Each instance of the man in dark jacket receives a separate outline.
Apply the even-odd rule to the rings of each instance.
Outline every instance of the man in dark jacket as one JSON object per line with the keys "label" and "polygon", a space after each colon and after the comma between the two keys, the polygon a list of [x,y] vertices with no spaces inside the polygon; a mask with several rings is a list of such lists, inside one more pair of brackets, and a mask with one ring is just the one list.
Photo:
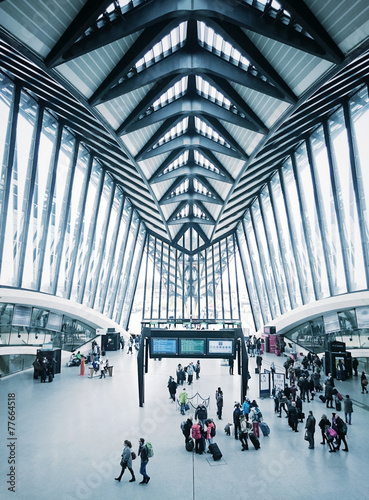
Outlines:
{"label": "man in dark jacket", "polygon": [[240,405],[240,403],[236,403],[235,406],[233,413],[233,421],[234,425],[235,439],[238,439],[238,434],[240,431],[240,416],[242,415],[242,411]]}
{"label": "man in dark jacket", "polygon": [[298,411],[296,407],[296,403],[292,401],[291,404],[289,411],[289,419],[291,427],[293,431],[298,432],[297,425],[298,427]]}
{"label": "man in dark jacket", "polygon": [[325,389],[326,405],[327,408],[333,408],[333,387],[330,383],[326,383]]}
{"label": "man in dark jacket", "polygon": [[138,484],[146,484],[150,481],[150,477],[147,475],[146,471],[146,467],[148,463],[149,460],[147,446],[145,445],[145,441],[142,437],[139,442],[139,447],[138,454],[141,458],[140,474],[142,474],[143,478],[143,480]]}
{"label": "man in dark jacket", "polygon": [[314,449],[314,438],[316,422],[315,418],[312,411],[309,411],[309,415],[306,421],[306,425],[305,426],[306,430],[306,434],[309,442],[309,449]]}

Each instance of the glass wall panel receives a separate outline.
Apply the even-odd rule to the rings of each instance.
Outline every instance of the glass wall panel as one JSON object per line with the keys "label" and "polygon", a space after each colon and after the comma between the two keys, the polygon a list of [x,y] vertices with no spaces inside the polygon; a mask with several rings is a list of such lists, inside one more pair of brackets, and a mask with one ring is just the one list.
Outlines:
{"label": "glass wall panel", "polygon": [[75,140],[73,136],[64,128],[63,133],[56,174],[55,188],[52,194],[53,198],[45,248],[44,262],[42,271],[41,290],[47,293],[52,293],[54,285],[57,279],[56,273],[57,257],[57,249],[62,245],[64,234],[63,228],[68,207],[67,206],[68,196],[73,174],[72,163]]}
{"label": "glass wall panel", "polygon": [[116,245],[120,221],[124,200],[123,194],[120,189],[115,188],[113,203],[108,228],[101,265],[94,308],[101,312],[103,312],[107,292],[108,284],[110,279],[112,266],[114,259],[115,252],[118,251]]}
{"label": "glass wall panel", "polygon": [[[73,188],[71,200],[71,210],[68,225],[73,224],[73,228],[79,214],[83,213],[83,222],[78,236],[79,240],[76,265],[72,281],[71,299],[81,304],[82,302],[85,289],[90,256],[92,249],[93,239],[96,222],[97,211],[99,206],[100,187],[103,175],[100,165],[96,162],[94,162],[89,180],[86,200],[81,199],[82,190],[87,170],[88,155],[84,149],[80,147],[78,159],[75,171],[76,178],[73,184]],[[65,243],[65,255],[68,251],[72,252],[74,242],[69,238]],[[81,204],[85,201],[85,206],[83,212]],[[69,233],[73,237],[73,233],[66,231],[66,238]],[[74,205],[75,211],[71,212]]]}
{"label": "glass wall panel", "polygon": [[304,227],[306,232],[306,241],[308,245],[309,256],[314,282],[314,287],[317,300],[330,296],[327,271],[325,262],[324,253],[316,205],[314,201],[315,200],[313,182],[305,142],[295,152],[295,157],[297,168],[297,173],[303,214],[302,215],[305,223]]}
{"label": "glass wall panel", "polygon": [[332,152],[334,159],[337,194],[339,202],[340,216],[342,220],[345,261],[348,270],[349,282],[349,291],[361,290],[366,288],[366,276],[363,257],[363,248],[360,233],[358,214],[357,201],[354,193],[347,135],[347,131],[344,122],[343,110],[339,109],[333,116],[328,123],[332,144]]}
{"label": "glass wall panel", "polygon": [[252,268],[252,272],[257,289],[259,299],[261,306],[262,314],[265,322],[271,321],[272,317],[268,300],[267,292],[261,269],[260,256],[258,252],[254,230],[252,224],[250,212],[247,212],[244,218],[244,222],[246,237],[246,243],[247,245]]}
{"label": "glass wall panel", "polygon": [[275,222],[270,198],[268,188],[264,188],[260,195],[260,200],[266,232],[266,236],[268,243],[272,268],[280,304],[282,314],[288,312],[291,308],[289,297],[289,291],[288,291],[282,258],[279,249],[279,245],[276,225]]}
{"label": "glass wall panel", "polygon": [[32,159],[34,152],[34,145],[35,137],[34,135],[35,125],[38,108],[35,102],[29,95],[22,91],[20,99],[20,107],[18,117],[14,158],[13,167],[11,172],[10,187],[8,210],[5,233],[5,241],[13,243],[4,245],[3,253],[2,272],[1,281],[3,285],[18,286],[17,281],[18,270],[20,265],[22,238],[26,218],[25,213],[28,201],[32,163]]}
{"label": "glass wall panel", "polygon": [[[79,146],[77,162],[74,169],[72,190],[68,212],[67,222],[64,237],[64,243],[59,274],[57,294],[65,298],[69,298],[71,288],[73,281],[73,277],[76,267],[76,261],[78,254],[81,259],[80,244],[83,238],[83,220],[86,200],[85,199],[86,187],[90,179],[88,164],[90,160],[89,156],[83,146]],[[76,298],[76,294],[72,295]]]}
{"label": "glass wall panel", "polygon": [[311,137],[312,154],[314,159],[313,166],[315,175],[317,195],[318,195],[323,229],[323,233],[327,255],[328,269],[333,295],[347,292],[341,244],[337,217],[332,188],[332,182],[327,153],[325,145],[323,127],[319,127]]}
{"label": "glass wall panel", "polygon": [[38,154],[38,161],[34,187],[32,197],[32,208],[30,214],[29,226],[24,268],[22,280],[22,287],[32,289],[36,289],[40,268],[43,262],[41,258],[44,250],[43,246],[45,237],[46,223],[48,219],[48,210],[54,169],[53,168],[54,151],[57,127],[57,121],[45,110],[43,121]]}
{"label": "glass wall panel", "polygon": [[349,104],[352,121],[353,138],[355,147],[354,151],[357,170],[356,174],[357,176],[360,203],[362,208],[363,223],[365,228],[365,237],[364,248],[366,253],[367,263],[369,260],[369,170],[368,166],[369,150],[368,132],[369,128],[369,105],[368,90],[365,85],[351,100]]}
{"label": "glass wall panel", "polygon": [[260,257],[261,271],[266,289],[270,311],[273,318],[277,317],[280,313],[279,300],[276,290],[272,267],[269,256],[267,240],[264,229],[258,198],[253,204],[251,209],[252,211],[252,219],[255,238],[255,245],[257,245],[257,251]]}
{"label": "glass wall panel", "polygon": [[[242,225],[239,225],[237,232],[237,236],[244,278],[247,288],[248,301],[251,306],[253,316],[256,329],[262,328],[263,323],[263,319],[257,290],[252,269],[251,262],[246,242],[244,230]],[[243,314],[247,314],[247,306],[245,303],[245,308],[242,308]]]}
{"label": "glass wall panel", "polygon": [[300,210],[298,194],[291,161],[289,159],[284,165],[281,172],[283,177],[285,187],[287,210],[291,226],[292,236],[294,243],[294,250],[297,267],[299,275],[302,294],[304,304],[309,303],[315,300],[315,296],[308,253],[304,231],[301,219],[302,215]]}
{"label": "glass wall panel", "polygon": [[302,305],[302,299],[298,272],[297,271],[296,264],[291,241],[287,215],[285,203],[281,187],[280,178],[278,174],[272,177],[270,184],[277,225],[277,230],[279,238],[281,251],[281,256],[283,261],[290,298],[290,301],[293,309]]}
{"label": "glass wall panel", "polygon": [[106,174],[104,178],[103,188],[99,199],[98,210],[98,214],[93,234],[93,238],[90,256],[88,265],[88,269],[85,292],[83,298],[83,303],[89,307],[93,307],[95,299],[96,288],[98,283],[101,264],[101,258],[102,258],[106,242],[106,234],[110,213],[113,190],[113,182],[110,176]]}
{"label": "glass wall panel", "polygon": [[227,240],[223,239],[220,244],[221,250],[221,267],[223,287],[222,299],[223,301],[223,314],[222,319],[231,319],[231,308],[229,288],[229,272],[228,268],[227,247]]}
{"label": "glass wall panel", "polygon": [[132,206],[125,198],[122,217],[120,221],[117,240],[114,255],[111,274],[110,275],[105,306],[104,307],[104,314],[112,319],[115,308],[117,290],[119,285],[120,275],[122,267],[125,244],[127,238],[130,218],[132,213]]}
{"label": "glass wall panel", "polygon": [[123,261],[123,267],[121,273],[119,273],[119,283],[117,293],[115,308],[114,320],[120,324],[121,320],[122,312],[124,304],[124,300],[126,291],[126,286],[129,279],[130,272],[130,268],[134,251],[137,233],[139,222],[138,217],[134,213],[132,220],[129,230],[128,238],[124,256]]}

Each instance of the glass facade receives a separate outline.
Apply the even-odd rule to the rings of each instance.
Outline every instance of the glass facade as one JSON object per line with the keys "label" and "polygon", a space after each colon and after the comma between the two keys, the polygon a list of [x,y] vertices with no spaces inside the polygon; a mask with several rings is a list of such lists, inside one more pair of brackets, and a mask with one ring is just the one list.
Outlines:
{"label": "glass facade", "polygon": [[240,322],[249,330],[257,330],[284,314],[307,304],[346,293],[368,290],[369,277],[369,226],[368,207],[369,187],[367,130],[369,125],[369,102],[367,85],[362,85],[335,106],[279,165],[244,215],[236,231],[207,245],[193,228],[183,234],[187,250],[163,240],[148,231],[129,200],[92,151],[46,108],[40,105],[33,97],[0,74],[0,154],[2,159],[0,201],[0,285],[52,294],[93,308],[127,329],[133,316],[140,321]]}

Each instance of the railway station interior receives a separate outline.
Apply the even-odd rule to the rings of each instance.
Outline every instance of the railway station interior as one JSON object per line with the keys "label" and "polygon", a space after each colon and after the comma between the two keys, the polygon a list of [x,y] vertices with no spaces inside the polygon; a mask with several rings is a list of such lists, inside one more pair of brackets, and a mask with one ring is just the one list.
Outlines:
{"label": "railway station interior", "polygon": [[[366,470],[369,463],[368,431],[369,397],[360,380],[369,370],[369,3],[365,0],[45,0],[0,0],[0,485],[1,497],[25,500],[117,499],[122,498],[161,500],[219,500],[231,497],[267,500],[369,498]],[[278,419],[272,390],[290,384],[285,361],[300,364],[308,355],[320,361],[322,387],[303,406],[304,417],[293,433],[284,414]],[[330,453],[317,426],[323,413],[331,420],[333,411],[345,419],[344,409],[328,408],[323,400],[328,373],[332,373],[336,391],[353,401],[352,425],[347,425],[347,452]],[[260,433],[260,448],[242,451],[240,441],[223,430],[232,421],[235,406],[247,397],[257,403],[270,430],[268,437]],[[180,422],[193,417],[200,403],[217,426],[215,440],[223,454],[221,460],[186,450]],[[128,469],[118,483],[123,442],[130,439],[136,454],[140,437],[152,444],[154,452],[147,465],[150,482],[141,485],[140,456],[132,462],[137,481],[131,483]],[[200,377],[178,386],[174,402],[168,395],[168,378],[176,375],[177,366],[201,363]],[[314,449],[304,438],[309,410],[316,420]],[[260,339],[261,369],[256,373],[256,357],[248,347],[249,339]],[[190,407],[182,416],[178,396],[185,386]],[[36,366],[44,359],[53,368],[44,382]],[[217,414],[216,391],[220,386],[224,394],[223,418]],[[102,377],[99,363],[109,364]]]}

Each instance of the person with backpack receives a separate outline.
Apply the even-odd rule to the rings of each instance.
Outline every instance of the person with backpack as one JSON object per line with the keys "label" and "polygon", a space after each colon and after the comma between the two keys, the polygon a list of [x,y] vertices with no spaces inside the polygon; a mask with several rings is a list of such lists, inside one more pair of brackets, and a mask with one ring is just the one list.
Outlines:
{"label": "person with backpack", "polygon": [[[215,424],[212,419],[207,419],[205,423],[206,425],[206,440],[209,448],[210,443],[211,444],[213,444],[213,438],[215,437],[216,433],[216,428]],[[207,452],[210,453],[210,451]]]}
{"label": "person with backpack", "polygon": [[259,426],[260,422],[262,419],[262,414],[258,406],[256,405],[251,408],[250,419],[251,417],[252,427],[252,431],[255,436],[259,438],[260,437]]}
{"label": "person with backpack", "polygon": [[340,447],[342,441],[346,447],[341,450],[347,452],[348,452],[348,446],[346,440],[347,429],[347,425],[346,424],[338,414],[335,415],[335,420],[337,436],[337,444],[335,449],[338,451]]}
{"label": "person with backpack", "polygon": [[179,395],[180,410],[182,415],[185,415],[186,407],[188,398],[185,387]]}
{"label": "person with backpack", "polygon": [[147,475],[146,468],[147,465],[149,460],[149,455],[147,446],[145,445],[145,441],[142,437],[139,441],[139,447],[138,454],[141,458],[140,473],[143,477],[143,480],[138,484],[146,484],[150,481],[151,477]]}
{"label": "person with backpack", "polygon": [[184,422],[182,422],[181,427],[183,434],[185,438],[185,442],[187,443],[190,437],[192,425],[192,418],[190,417]]}
{"label": "person with backpack", "polygon": [[204,428],[208,416],[206,406],[203,404],[199,404],[195,412],[195,420],[199,420],[201,423]]}

